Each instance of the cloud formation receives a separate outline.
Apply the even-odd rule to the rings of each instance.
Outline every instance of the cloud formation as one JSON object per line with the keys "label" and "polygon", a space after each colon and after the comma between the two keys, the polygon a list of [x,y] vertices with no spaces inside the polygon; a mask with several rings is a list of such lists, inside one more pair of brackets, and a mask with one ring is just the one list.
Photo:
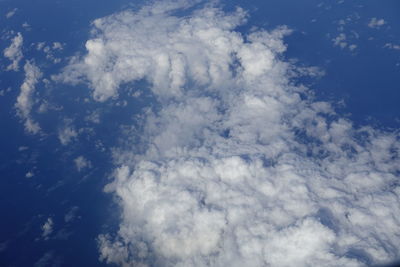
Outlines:
{"label": "cloud formation", "polygon": [[368,27],[378,29],[382,26],[386,24],[385,20],[383,19],[378,19],[374,17],[375,18],[372,18],[368,24]]}
{"label": "cloud formation", "polygon": [[15,104],[19,117],[23,119],[24,121],[25,130],[30,133],[35,134],[40,133],[40,128],[39,124],[32,119],[31,113],[34,103],[33,99],[36,86],[42,76],[42,74],[40,70],[33,62],[27,61],[25,65],[24,64],[25,77],[24,81],[20,88],[20,93],[17,98],[17,102]]}
{"label": "cloud formation", "polygon": [[5,49],[4,50],[3,55],[7,58],[12,62],[7,68],[7,70],[19,71],[19,63],[20,61],[23,57],[22,51],[23,39],[22,34],[18,32],[16,36],[11,40],[11,42],[10,46]]}
{"label": "cloud formation", "polygon": [[5,17],[8,19],[14,16],[18,9],[16,8],[13,9],[6,13]]}
{"label": "cloud formation", "polygon": [[58,138],[61,144],[65,146],[66,145],[67,145],[78,137],[78,133],[75,128],[72,124],[72,121],[68,119],[67,118],[64,122],[64,125],[59,129],[58,134]]}
{"label": "cloud formation", "polygon": [[399,170],[399,136],[395,133],[386,133],[371,127],[355,128],[350,121],[337,115],[329,103],[314,101],[308,89],[291,83],[297,68],[281,59],[286,47],[281,39],[291,31],[283,26],[272,31],[256,30],[248,34],[240,34],[236,28],[245,22],[246,14],[241,8],[230,14],[212,6],[202,7],[185,16],[173,15],[175,7],[163,2],[145,7],[137,12],[126,11],[93,21],[94,37],[86,42],[87,55],[72,62],[57,79],[71,83],[88,82],[92,89],[94,99],[101,101],[117,96],[120,85],[144,79],[148,81],[160,107],[146,113],[143,133],[137,137],[141,145],[128,141],[115,154],[116,169],[113,182],[104,189],[117,195],[122,212],[119,232],[99,235],[100,258],[107,262],[125,266],[357,266],[388,262],[399,257],[400,201]]}
{"label": "cloud formation", "polygon": [[90,168],[92,166],[91,161],[82,156],[80,156],[75,159],[74,160],[75,166],[79,173],[82,169],[83,170],[87,168]]}
{"label": "cloud formation", "polygon": [[50,235],[53,231],[53,227],[54,225],[53,220],[50,216],[42,226],[42,237],[46,240],[48,239]]}

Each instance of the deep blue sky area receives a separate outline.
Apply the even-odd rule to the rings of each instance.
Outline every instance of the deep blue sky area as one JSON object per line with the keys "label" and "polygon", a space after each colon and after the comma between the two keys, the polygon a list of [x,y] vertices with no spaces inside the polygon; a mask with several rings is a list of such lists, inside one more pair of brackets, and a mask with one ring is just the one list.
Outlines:
{"label": "deep blue sky area", "polygon": [[[43,81],[39,82],[36,95],[58,103],[63,103],[63,112],[50,112],[41,116],[41,123],[47,134],[36,136],[27,134],[14,106],[24,75],[22,68],[19,72],[4,71],[9,62],[3,55],[0,61],[0,90],[4,90],[4,95],[0,96],[0,215],[0,266],[32,266],[48,255],[49,263],[64,266],[101,266],[106,264],[100,262],[96,239],[99,234],[117,228],[120,214],[112,195],[103,192],[103,187],[109,182],[112,175],[111,148],[124,141],[118,139],[124,125],[131,125],[133,121],[132,113],[139,114],[144,107],[153,101],[150,95],[140,99],[129,99],[125,104],[131,112],[115,105],[119,100],[114,100],[102,105],[92,102],[86,106],[82,105],[90,95],[90,91],[85,84],[74,86],[57,84],[54,89],[47,87]],[[400,1],[394,0],[377,1],[283,0],[236,0],[232,1],[220,1],[222,7],[229,11],[239,6],[248,11],[248,22],[237,29],[245,35],[253,27],[271,30],[280,25],[287,25],[294,32],[284,39],[289,49],[281,56],[288,60],[295,60],[298,66],[317,67],[325,74],[320,77],[299,77],[294,83],[303,83],[315,93],[316,99],[333,102],[337,109],[338,113],[347,117],[358,126],[371,124],[384,128],[399,129],[400,123],[400,49],[390,48],[387,44],[400,45]],[[1,52],[10,45],[9,32],[21,32],[24,38],[22,67],[25,60],[34,60],[46,78],[58,73],[68,62],[68,57],[85,54],[85,43],[90,37],[91,21],[128,8],[136,9],[146,1],[113,0],[0,0],[0,26],[2,38],[0,45]],[[83,118],[99,108],[103,111],[103,125],[92,125],[94,132],[84,131],[73,144],[61,146],[57,137],[57,130],[70,118],[78,128],[88,127],[88,122]],[[34,44],[40,42],[50,43],[57,42],[64,44],[64,49],[56,55],[62,58],[61,62],[53,65],[46,62],[44,54],[36,50]],[[72,162],[82,154],[93,163],[91,167],[78,172]],[[46,241],[42,236],[42,227],[48,218],[52,218],[54,227],[51,237]],[[385,19],[385,24],[377,28],[367,26],[372,18]],[[346,34],[346,47],[342,48],[332,41],[341,34]],[[77,206],[73,219],[67,222],[65,215]],[[8,19],[4,15],[17,7],[16,14]],[[27,172],[32,172],[35,176],[27,178]],[[29,28],[23,28],[22,23],[29,23]],[[339,20],[347,20],[342,25]],[[120,94],[128,94],[128,89]]]}

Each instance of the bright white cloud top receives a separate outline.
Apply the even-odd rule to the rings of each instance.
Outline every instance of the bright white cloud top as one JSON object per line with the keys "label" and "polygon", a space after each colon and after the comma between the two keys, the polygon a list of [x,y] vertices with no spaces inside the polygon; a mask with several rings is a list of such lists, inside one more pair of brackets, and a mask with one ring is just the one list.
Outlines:
{"label": "bright white cloud top", "polygon": [[245,22],[246,14],[241,8],[228,14],[212,6],[204,7],[184,16],[173,15],[176,4],[161,3],[145,7],[136,12],[126,11],[93,21],[93,38],[86,42],[87,55],[74,59],[58,79],[75,84],[87,80],[93,90],[93,98],[101,102],[116,96],[121,85],[145,79],[151,84],[151,88],[161,108],[148,112],[139,145],[133,141],[120,148],[115,157],[116,164],[115,179],[105,190],[118,196],[122,214],[119,232],[99,236],[101,259],[124,266],[358,266],[387,262],[399,258],[400,238],[400,190],[398,179],[400,168],[398,134],[385,133],[371,127],[355,128],[350,121],[337,115],[329,103],[313,101],[310,91],[291,83],[297,67],[281,59],[286,48],[282,38],[291,32],[284,26],[273,31],[256,30],[246,35],[241,34],[235,29]]}

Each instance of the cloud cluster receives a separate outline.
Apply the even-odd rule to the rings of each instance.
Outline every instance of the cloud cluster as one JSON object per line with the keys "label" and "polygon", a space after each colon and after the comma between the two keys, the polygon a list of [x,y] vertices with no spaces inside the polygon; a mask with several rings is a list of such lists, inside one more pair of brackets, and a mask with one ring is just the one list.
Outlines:
{"label": "cloud cluster", "polygon": [[145,7],[138,12],[126,11],[93,21],[94,37],[86,42],[87,54],[82,58],[75,58],[58,79],[72,83],[87,81],[93,89],[93,97],[101,102],[118,95],[120,84],[146,79],[150,84],[160,108],[147,112],[142,134],[137,139],[141,144],[127,142],[115,155],[116,163],[115,180],[104,189],[117,195],[122,212],[119,232],[99,235],[100,259],[124,266],[356,266],[388,262],[399,257],[400,199],[399,170],[399,137],[394,133],[386,133],[370,127],[356,128],[347,120],[337,115],[329,103],[314,101],[308,89],[291,83],[296,67],[282,60],[282,54],[286,48],[282,40],[290,31],[284,26],[272,31],[256,30],[244,35],[235,29],[245,22],[246,14],[241,8],[228,14],[212,6],[206,6],[184,16],[178,16],[166,2]]}
{"label": "cloud cluster", "polygon": [[33,99],[36,86],[42,76],[42,74],[40,70],[33,62],[27,61],[25,65],[24,64],[25,77],[24,81],[20,88],[20,93],[17,98],[17,102],[15,104],[18,114],[24,121],[25,130],[30,133],[35,134],[40,133],[40,128],[39,124],[32,119],[31,113],[34,103]]}
{"label": "cloud cluster", "polygon": [[385,20],[383,19],[378,19],[374,17],[375,18],[372,18],[368,24],[368,27],[378,29],[382,26],[386,24]]}
{"label": "cloud cluster", "polygon": [[19,63],[22,58],[23,58],[22,49],[23,41],[23,37],[21,33],[17,33],[17,34],[11,41],[11,42],[10,46],[5,49],[4,50],[3,55],[7,58],[12,62],[7,68],[7,70],[19,71]]}

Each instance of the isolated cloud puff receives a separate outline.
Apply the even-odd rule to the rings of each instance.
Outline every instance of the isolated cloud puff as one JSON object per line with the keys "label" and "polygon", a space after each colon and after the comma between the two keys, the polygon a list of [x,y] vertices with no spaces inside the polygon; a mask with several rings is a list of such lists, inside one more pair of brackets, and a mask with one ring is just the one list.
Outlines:
{"label": "isolated cloud puff", "polygon": [[89,168],[92,166],[91,161],[82,156],[80,156],[74,159],[75,166],[78,171],[79,172],[84,169]]}
{"label": "isolated cloud puff", "polygon": [[38,123],[33,120],[31,113],[34,103],[34,94],[36,89],[36,85],[39,81],[42,76],[42,72],[40,70],[33,62],[27,61],[25,65],[24,64],[25,77],[24,81],[20,88],[20,93],[17,98],[15,105],[18,116],[24,120],[24,126],[26,131],[33,134],[36,134],[40,132],[40,127]]}
{"label": "isolated cloud puff", "polygon": [[[58,138],[61,144],[65,146],[66,145],[73,141],[78,137],[78,133],[72,123],[72,120],[68,119],[65,119],[64,122],[63,126],[58,130]],[[77,165],[76,161],[75,162]]]}
{"label": "isolated cloud puff", "polygon": [[54,223],[52,218],[50,217],[49,217],[46,222],[42,225],[42,237],[46,240],[47,240],[53,231],[53,229]]}
{"label": "isolated cloud puff", "polygon": [[16,8],[15,8],[11,10],[5,14],[5,17],[8,19],[14,16],[16,13],[18,9]]}
{"label": "isolated cloud puff", "polygon": [[18,32],[16,36],[11,40],[11,42],[10,46],[5,49],[4,50],[3,55],[7,58],[12,62],[7,68],[7,70],[19,71],[19,63],[20,61],[23,57],[22,50],[23,40],[23,36]]}
{"label": "isolated cloud puff", "polygon": [[126,139],[125,145],[115,152],[116,167],[113,182],[104,189],[118,197],[122,212],[119,232],[99,235],[100,259],[124,266],[357,266],[388,262],[399,257],[400,204],[399,197],[399,136],[394,133],[386,133],[370,127],[356,128],[346,119],[339,117],[329,103],[314,101],[308,89],[291,83],[297,68],[281,59],[286,48],[282,40],[290,31],[284,26],[273,31],[255,30],[248,34],[240,34],[236,28],[245,22],[246,14],[241,8],[230,14],[212,6],[202,7],[185,16],[178,16],[166,2],[145,7],[137,12],[127,11],[93,21],[93,38],[86,42],[87,54],[71,63],[57,79],[73,83],[88,82],[92,88],[94,98],[100,102],[117,96],[120,84],[146,79],[151,85],[151,89],[160,106],[146,113],[142,135]]}
{"label": "isolated cloud puff", "polygon": [[368,27],[372,28],[376,28],[377,29],[386,24],[385,20],[383,19],[378,19],[374,17],[375,18],[372,18],[368,24]]}

